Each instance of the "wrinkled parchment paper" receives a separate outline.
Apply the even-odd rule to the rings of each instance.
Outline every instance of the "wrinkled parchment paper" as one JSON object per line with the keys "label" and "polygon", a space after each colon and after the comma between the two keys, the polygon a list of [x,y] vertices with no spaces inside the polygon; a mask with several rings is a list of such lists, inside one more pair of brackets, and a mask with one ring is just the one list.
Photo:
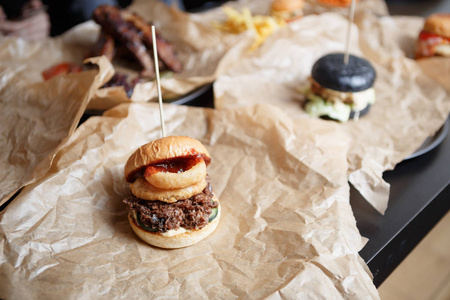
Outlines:
{"label": "wrinkled parchment paper", "polygon": [[[377,72],[375,86],[377,101],[368,114],[358,120],[338,125],[346,131],[351,140],[348,155],[349,166],[348,179],[355,187],[379,212],[383,213],[387,206],[389,195],[389,186],[382,178],[382,172],[395,168],[394,166],[416,150],[426,138],[434,134],[446,120],[450,110],[450,91],[427,75],[431,73],[442,76],[442,71],[450,69],[450,60],[442,58],[418,63],[406,56],[414,49],[414,39],[399,39],[402,31],[397,25],[397,19],[389,17],[378,17],[366,12],[361,12],[357,19],[360,30],[354,24],[350,47],[351,53],[365,57],[370,60]],[[217,79],[214,85],[215,103],[217,109],[253,105],[257,103],[269,103],[279,107],[293,118],[304,118],[312,120],[302,108],[305,99],[301,91],[307,84],[307,80],[312,66],[317,59],[330,52],[343,52],[347,23],[347,19],[336,13],[328,13],[315,16],[308,16],[280,30],[270,37],[263,46]],[[337,126],[334,121],[320,121],[331,126]],[[419,31],[423,20],[413,19],[420,22],[414,27]],[[441,63],[441,69],[436,69],[436,64],[430,62]],[[406,43],[409,50],[404,50]]]}
{"label": "wrinkled parchment paper", "polygon": [[55,153],[68,139],[75,129],[90,99],[99,87],[111,77],[113,73],[111,65],[106,58],[96,59],[99,69],[98,71],[93,70],[71,75],[56,77],[46,82],[29,83],[17,69],[5,67],[0,63],[1,82],[0,87],[0,137],[2,148],[0,155],[0,205],[7,201],[17,191],[23,186],[36,181],[48,171]]}
{"label": "wrinkled parchment paper", "polygon": [[[60,149],[47,176],[39,182],[24,189],[0,216],[0,297],[10,299],[63,299],[159,298],[204,299],[208,298],[289,299],[379,299],[368,270],[358,253],[364,242],[357,229],[349,202],[349,187],[346,179],[348,139],[340,127],[315,120],[292,120],[276,107],[264,105],[234,110],[215,110],[169,105],[164,106],[167,132],[172,135],[188,135],[202,141],[213,159],[208,169],[214,191],[220,200],[223,212],[218,228],[211,236],[191,247],[173,250],[164,250],[148,246],[136,237],[127,221],[127,212],[122,200],[130,194],[129,186],[124,179],[124,163],[137,147],[160,136],[159,111],[155,103],[137,104],[116,106],[102,117],[93,117],[80,126],[65,146]],[[339,143],[332,139],[339,136]]]}
{"label": "wrinkled parchment paper", "polygon": [[[183,65],[184,70],[180,73],[165,77],[161,79],[163,94],[173,97],[183,95],[213,81],[225,68],[234,64],[233,59],[248,48],[251,42],[245,35],[227,35],[213,28],[210,23],[206,24],[195,21],[189,14],[168,6],[157,0],[135,0],[129,9],[136,12],[145,19],[154,23],[160,35],[174,44],[177,54]],[[95,43],[98,36],[100,27],[94,21],[88,21],[73,28],[61,36],[41,42],[29,42],[16,38],[0,38],[0,60],[1,64],[14,69],[30,82],[42,81],[41,72],[49,67],[66,61],[81,64],[91,45]],[[118,103],[126,103],[132,101],[148,101],[155,98],[157,94],[154,81],[139,83],[131,98],[127,97],[123,88],[119,87],[101,89],[87,108],[91,109],[104,110],[110,108]],[[130,81],[138,76],[141,70],[137,64],[118,59],[113,61],[115,71],[129,75]]]}
{"label": "wrinkled parchment paper", "polygon": [[[419,32],[423,29],[424,18],[411,16],[397,16],[376,18],[375,16],[366,13],[360,15],[356,20],[358,26],[362,28],[360,36],[362,41],[360,46],[369,51],[378,51],[381,57],[380,51],[384,56],[391,57],[405,57],[414,59],[416,42]],[[433,57],[422,59],[416,61],[424,73],[438,82],[446,89],[450,91],[450,59],[442,57]],[[371,38],[375,36],[378,38]]]}

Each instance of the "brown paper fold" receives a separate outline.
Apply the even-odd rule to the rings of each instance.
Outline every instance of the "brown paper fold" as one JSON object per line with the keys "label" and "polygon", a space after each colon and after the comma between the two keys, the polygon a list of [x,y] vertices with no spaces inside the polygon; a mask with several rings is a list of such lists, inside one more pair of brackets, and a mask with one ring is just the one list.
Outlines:
{"label": "brown paper fold", "polygon": [[4,143],[0,157],[2,168],[0,172],[0,204],[4,203],[22,187],[36,181],[44,175],[48,170],[56,152],[68,139],[75,129],[89,101],[100,86],[112,76],[112,68],[107,58],[98,58],[97,63],[100,71],[88,71],[76,74],[56,77],[46,82],[31,83],[22,77],[22,68],[5,67],[1,62],[2,84],[0,88],[0,136]]}
{"label": "brown paper fold", "polygon": [[[24,190],[0,215],[0,269],[3,279],[0,283],[0,298],[14,299],[34,297],[50,299],[67,298],[151,298],[164,297],[187,298],[291,298],[379,299],[367,268],[358,255],[363,243],[349,204],[349,188],[346,180],[347,164],[345,156],[348,140],[340,127],[315,120],[292,120],[276,107],[264,105],[242,109],[218,111],[180,106],[165,105],[166,129],[170,134],[191,136],[203,142],[213,158],[208,170],[216,196],[220,199],[223,213],[218,228],[211,236],[191,247],[174,250],[164,250],[148,246],[135,236],[127,221],[127,212],[122,200],[129,195],[130,189],[124,178],[123,168],[128,157],[137,147],[160,136],[159,112],[155,103],[118,106],[101,117],[93,117],[83,124],[57,154],[48,176]],[[330,138],[341,136],[338,144]]]}

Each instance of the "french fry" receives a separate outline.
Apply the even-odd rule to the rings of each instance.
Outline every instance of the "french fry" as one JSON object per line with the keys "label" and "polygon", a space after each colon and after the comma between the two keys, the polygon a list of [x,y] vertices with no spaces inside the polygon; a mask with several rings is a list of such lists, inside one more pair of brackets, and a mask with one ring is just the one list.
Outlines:
{"label": "french fry", "polygon": [[251,52],[256,49],[274,32],[281,27],[285,26],[286,24],[284,20],[276,17],[257,15],[253,16],[251,12],[248,8],[243,8],[241,12],[238,11],[230,7],[224,7],[223,10],[227,17],[227,20],[221,23],[216,22],[212,24],[218,29],[225,32],[236,34],[249,30],[254,31],[256,35],[253,43],[250,48]]}

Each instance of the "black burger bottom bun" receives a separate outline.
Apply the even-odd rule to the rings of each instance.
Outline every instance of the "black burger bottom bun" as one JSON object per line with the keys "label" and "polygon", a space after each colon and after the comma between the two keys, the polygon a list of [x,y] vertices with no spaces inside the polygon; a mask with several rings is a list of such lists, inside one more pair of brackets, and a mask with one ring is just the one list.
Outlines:
{"label": "black burger bottom bun", "polygon": [[352,119],[356,119],[365,115],[368,113],[371,107],[371,104],[368,104],[363,110],[359,111],[351,110],[349,118]]}

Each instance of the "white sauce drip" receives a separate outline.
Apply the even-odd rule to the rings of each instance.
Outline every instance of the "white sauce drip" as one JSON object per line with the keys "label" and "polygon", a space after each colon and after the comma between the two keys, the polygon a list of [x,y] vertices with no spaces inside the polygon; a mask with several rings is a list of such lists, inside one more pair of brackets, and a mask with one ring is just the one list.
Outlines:
{"label": "white sauce drip", "polygon": [[160,232],[160,236],[161,235],[165,237],[173,237],[173,236],[188,232],[190,231],[183,228],[181,227],[176,230],[171,230],[164,232]]}

